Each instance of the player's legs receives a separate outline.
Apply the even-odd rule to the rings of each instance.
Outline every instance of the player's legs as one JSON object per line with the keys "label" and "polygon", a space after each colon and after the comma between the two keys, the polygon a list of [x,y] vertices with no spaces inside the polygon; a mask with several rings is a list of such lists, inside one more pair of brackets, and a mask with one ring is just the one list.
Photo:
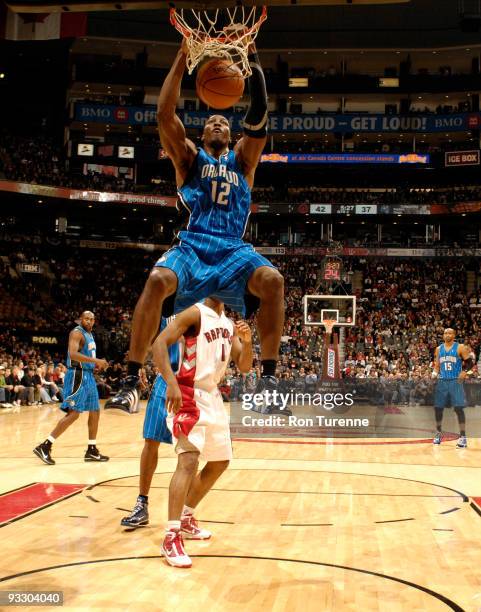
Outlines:
{"label": "player's legs", "polygon": [[89,436],[88,445],[84,458],[85,461],[91,461],[104,462],[109,460],[109,457],[101,454],[96,445],[97,443],[97,436],[100,413],[98,409],[89,410],[88,425],[88,432]]}
{"label": "player's legs", "polygon": [[68,429],[80,416],[80,412],[73,410],[69,410],[67,414],[58,422],[55,428],[51,432],[50,436],[56,439]]}
{"label": "player's legs", "polygon": [[[199,452],[193,451],[186,451],[186,452],[179,452],[177,467],[172,477],[169,488],[168,523],[166,534],[161,549],[162,553],[169,564],[175,567],[189,567],[192,565],[191,558],[185,553],[181,529],[181,516],[187,494],[193,478],[197,471],[199,459]],[[183,434],[178,438],[177,449],[181,451],[185,441],[185,436]],[[191,445],[187,441],[187,446]]]}
{"label": "player's legs", "polygon": [[193,478],[187,494],[185,505],[189,508],[193,510],[210,490],[215,483],[227,468],[229,464],[229,460],[225,460],[223,461],[211,461],[207,462],[203,469],[196,474]]}
{"label": "player's legs", "polygon": [[466,397],[463,383],[457,380],[453,390],[453,403],[455,412],[458,420],[460,435],[456,445],[459,448],[467,448],[466,431],[466,418],[464,410],[466,406]]}
{"label": "player's legs", "polygon": [[176,469],[172,477],[169,487],[169,495],[168,514],[169,528],[172,521],[178,522],[178,529],[180,529],[180,523],[182,511],[185,504],[188,492],[191,486],[192,481],[196,474],[199,462],[199,452],[189,451],[178,454],[178,461]]}
{"label": "player's legs", "polygon": [[158,452],[160,441],[153,439],[145,439],[140,462],[139,493],[134,508],[128,516],[122,518],[121,522],[121,526],[133,528],[145,526],[149,523],[148,502],[148,498],[152,481],[158,462]]}
{"label": "player's legs", "polygon": [[90,411],[88,418],[88,430],[89,440],[95,440],[97,436],[98,431],[100,411]]}
{"label": "player's legs", "polygon": [[172,438],[166,424],[165,392],[166,386],[162,378],[158,376],[155,381],[146,407],[143,430],[144,444],[140,462],[139,494],[134,507],[129,515],[121,519],[121,526],[135,528],[149,524],[148,497],[152,480],[158,461],[158,451],[160,442],[171,443]]}
{"label": "player's legs", "polygon": [[140,468],[139,491],[139,495],[144,496],[144,499],[148,497],[152,481],[152,479],[156,469],[158,461],[158,451],[160,442],[156,440],[150,440],[146,439],[144,442],[144,447],[141,455]]}
{"label": "player's legs", "polygon": [[436,425],[436,433],[433,440],[433,444],[441,444],[442,438],[442,424],[444,408],[448,406],[450,401],[449,381],[441,379],[436,382],[434,401],[434,409]]}
{"label": "player's legs", "polygon": [[433,440],[433,444],[440,444],[442,440],[442,424],[444,409],[438,407],[434,407],[436,426],[436,433]]}
{"label": "player's legs", "polygon": [[[257,316],[257,329],[259,334],[261,346],[261,361],[277,361],[279,352],[280,341],[284,324],[284,280],[281,274],[273,267],[263,266],[256,269],[248,281],[248,288],[251,293],[260,299],[260,307]],[[275,367],[270,369],[269,364],[263,364],[263,375],[275,375]]]}
{"label": "player's legs", "polygon": [[85,378],[85,399],[82,408],[89,413],[88,420],[88,446],[84,458],[85,461],[92,462],[104,462],[109,460],[109,457],[101,454],[96,445],[100,414],[99,397],[96,382],[92,372],[88,372]]}
{"label": "player's legs", "polygon": [[119,408],[128,412],[138,412],[138,395],[137,388],[139,381],[139,373],[151,344],[159,329],[163,304],[165,299],[176,292],[178,281],[176,273],[170,269],[156,265],[151,271],[135,308],[133,316],[128,358],[127,375],[119,392],[112,398],[106,402],[105,408]]}
{"label": "player's legs", "polygon": [[43,462],[49,465],[54,465],[55,463],[51,456],[51,452],[54,441],[72,425],[78,418],[80,413],[74,410],[69,410],[67,414],[60,420],[47,438],[43,442],[33,449],[34,454],[38,456]]}
{"label": "player's legs", "polygon": [[456,446],[458,448],[467,448],[466,429],[466,419],[464,411],[464,407],[455,407],[454,409],[457,416],[459,425],[460,433]]}
{"label": "player's legs", "polygon": [[466,436],[466,418],[464,410],[464,407],[455,407],[454,410],[455,412],[457,417],[460,430],[460,436]]}
{"label": "player's legs", "polygon": [[205,424],[204,441],[200,458],[207,460],[204,468],[193,477],[188,491],[184,508],[182,512],[181,525],[183,536],[189,539],[207,539],[211,537],[211,533],[207,530],[199,527],[194,516],[195,509],[199,503],[211,489],[215,483],[227,468],[232,457],[232,444],[230,436],[230,430],[229,419],[221,395],[217,389],[209,393],[203,391],[197,401],[201,411],[201,417],[200,422]]}
{"label": "player's legs", "polygon": [[175,293],[177,286],[177,276],[172,270],[162,267],[154,267],[150,273],[141,295],[136,305],[133,315],[131,337],[129,351],[129,362],[135,362],[139,364],[143,364],[148,350],[153,340],[159,329],[163,302],[166,297]]}

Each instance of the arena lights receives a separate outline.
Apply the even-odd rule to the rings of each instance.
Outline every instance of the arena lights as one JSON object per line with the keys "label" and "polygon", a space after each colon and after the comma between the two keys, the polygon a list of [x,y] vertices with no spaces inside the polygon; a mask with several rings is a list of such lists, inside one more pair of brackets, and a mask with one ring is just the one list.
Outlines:
{"label": "arena lights", "polygon": [[4,75],[6,74],[2,72],[1,74],[0,72],[0,79],[4,79],[6,75]]}

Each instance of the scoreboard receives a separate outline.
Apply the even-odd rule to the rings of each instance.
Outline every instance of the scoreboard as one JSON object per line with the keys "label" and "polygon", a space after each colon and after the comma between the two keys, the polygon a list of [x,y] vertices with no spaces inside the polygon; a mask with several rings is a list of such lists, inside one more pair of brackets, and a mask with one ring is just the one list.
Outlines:
{"label": "scoreboard", "polygon": [[342,267],[342,263],[341,259],[335,258],[328,258],[323,262],[321,272],[323,281],[341,281]]}
{"label": "scoreboard", "polygon": [[378,204],[310,204],[309,213],[313,215],[318,214],[322,215],[323,214],[339,214],[374,215],[378,214]]}

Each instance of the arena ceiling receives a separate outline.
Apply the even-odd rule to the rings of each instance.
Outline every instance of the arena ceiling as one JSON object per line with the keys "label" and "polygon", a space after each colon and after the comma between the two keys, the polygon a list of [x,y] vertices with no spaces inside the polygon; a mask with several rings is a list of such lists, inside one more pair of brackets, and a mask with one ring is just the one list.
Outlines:
{"label": "arena ceiling", "polygon": [[[301,0],[265,0],[270,7],[267,22],[262,26],[259,38],[259,47],[275,49],[289,47],[293,49],[341,49],[438,48],[469,46],[479,42],[480,16],[475,13],[464,14],[464,3],[451,0],[402,0],[394,2],[390,0]],[[54,10],[91,10],[88,21],[88,36],[151,41],[178,42],[178,35],[168,22],[168,1],[133,0],[107,3],[103,0],[81,0],[62,2],[51,0],[6,0],[10,7],[19,12],[50,12]],[[192,0],[183,0],[185,5]]]}

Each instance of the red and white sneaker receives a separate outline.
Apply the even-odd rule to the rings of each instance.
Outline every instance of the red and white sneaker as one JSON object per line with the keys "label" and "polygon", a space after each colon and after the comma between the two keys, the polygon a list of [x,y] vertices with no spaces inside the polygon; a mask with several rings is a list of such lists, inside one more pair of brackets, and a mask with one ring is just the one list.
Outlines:
{"label": "red and white sneaker", "polygon": [[211,538],[212,535],[210,531],[203,529],[199,527],[197,522],[193,515],[189,514],[186,514],[181,517],[181,531],[183,535],[186,539],[199,540],[203,540]]}
{"label": "red and white sneaker", "polygon": [[180,531],[167,531],[161,548],[162,553],[169,564],[174,567],[185,568],[190,568],[192,565],[192,561],[185,551],[182,535]]}

